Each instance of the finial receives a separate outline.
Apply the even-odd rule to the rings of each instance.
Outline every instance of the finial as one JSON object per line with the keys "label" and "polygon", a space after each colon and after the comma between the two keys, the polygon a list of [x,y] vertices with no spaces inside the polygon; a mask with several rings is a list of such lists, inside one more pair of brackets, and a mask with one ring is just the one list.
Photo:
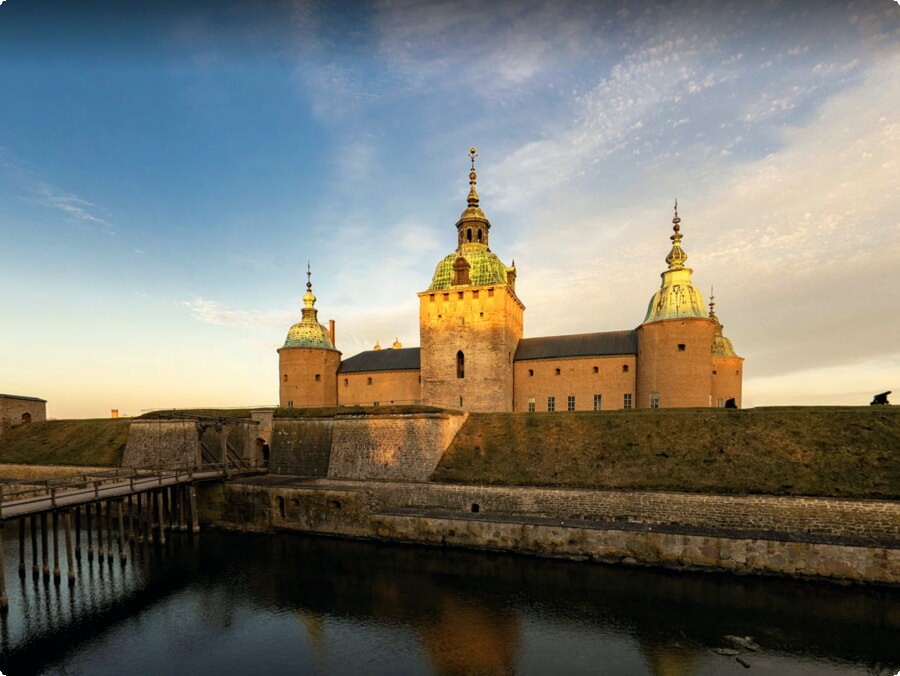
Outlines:
{"label": "finial", "polygon": [[477,175],[475,169],[475,158],[478,157],[477,149],[474,146],[469,149],[469,156],[471,160],[471,168],[469,176],[470,184],[470,189],[467,200],[469,207],[477,207],[479,204],[479,197],[477,193],[476,186]]}
{"label": "finial", "polygon": [[709,314],[711,318],[715,318],[714,307],[715,307],[714,296],[714,286],[711,285],[710,297],[709,306]]}
{"label": "finial", "polygon": [[681,247],[681,241],[683,237],[680,233],[680,224],[681,220],[678,215],[677,204],[677,199],[675,200],[674,215],[672,222],[674,233],[670,238],[673,243],[672,247],[666,259],[670,270],[683,268],[688,256]]}
{"label": "finial", "polygon": [[311,267],[310,262],[308,259],[307,271],[307,275],[308,279],[307,284],[307,288],[310,292],[312,287],[311,282]]}

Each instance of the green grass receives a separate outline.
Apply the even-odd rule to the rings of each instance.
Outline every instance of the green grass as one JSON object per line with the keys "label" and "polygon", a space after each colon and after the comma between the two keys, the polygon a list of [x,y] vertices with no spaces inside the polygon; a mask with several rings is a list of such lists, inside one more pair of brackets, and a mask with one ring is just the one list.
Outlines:
{"label": "green grass", "polygon": [[152,411],[137,417],[134,419],[149,420],[168,419],[187,416],[197,416],[211,418],[251,418],[251,409],[168,409],[164,410]]}
{"label": "green grass", "polygon": [[104,466],[120,466],[128,436],[129,419],[88,419],[36,422],[15,427],[0,436],[0,463],[47,465]]}
{"label": "green grass", "polygon": [[643,489],[736,494],[806,495],[866,498],[900,498],[900,407],[814,407],[796,408],[651,410],[590,413],[472,414],[447,451],[434,474],[432,481],[510,485],[534,485],[612,489]]}

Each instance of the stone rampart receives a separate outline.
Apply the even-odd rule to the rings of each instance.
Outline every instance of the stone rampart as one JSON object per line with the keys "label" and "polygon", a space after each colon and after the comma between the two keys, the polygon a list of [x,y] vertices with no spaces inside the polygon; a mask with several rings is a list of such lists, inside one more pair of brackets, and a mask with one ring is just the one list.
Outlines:
{"label": "stone rampart", "polygon": [[319,477],[327,477],[331,450],[334,419],[280,419],[273,420],[272,435],[270,441],[270,469],[271,473]]}
{"label": "stone rampart", "polygon": [[130,425],[128,439],[122,463],[123,467],[157,467],[179,465],[190,465],[195,464],[199,449],[199,438],[196,422],[191,420],[166,421],[150,420],[133,420]]}
{"label": "stone rampart", "polygon": [[383,479],[399,481],[427,481],[435,469],[443,454],[466,419],[464,415],[439,414],[424,414],[345,417],[335,419],[328,472],[328,477],[355,479]]}
{"label": "stone rampart", "polygon": [[900,503],[892,501],[792,498],[759,496],[741,497],[649,492],[516,488],[373,481],[297,480],[271,476],[232,483],[221,488],[215,514],[207,513],[212,521],[222,526],[250,530],[291,530],[331,535],[488,549],[594,561],[819,578],[841,581],[900,584]]}

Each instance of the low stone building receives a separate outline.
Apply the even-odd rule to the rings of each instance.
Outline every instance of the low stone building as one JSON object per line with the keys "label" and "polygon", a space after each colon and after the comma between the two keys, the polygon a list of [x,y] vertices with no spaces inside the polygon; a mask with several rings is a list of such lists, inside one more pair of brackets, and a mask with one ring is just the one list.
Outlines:
{"label": "low stone building", "polygon": [[0,434],[17,425],[27,424],[46,420],[46,400],[35,397],[6,394],[0,394]]}
{"label": "low stone building", "polygon": [[312,284],[308,278],[301,321],[291,327],[279,354],[280,406],[305,407],[420,403],[479,412],[577,411],[609,409],[741,406],[743,358],[736,354],[715,314],[712,298],[708,310],[702,295],[691,281],[676,202],[670,248],[660,287],[652,297],[642,322],[635,329],[532,338],[523,338],[524,304],[516,294],[516,265],[506,266],[489,247],[491,224],[482,209],[476,187],[475,151],[472,147],[467,205],[457,222],[457,248],[438,262],[428,289],[419,293],[420,348],[403,348],[398,341],[391,350],[373,349],[344,360],[335,346],[334,321],[328,328],[318,323]]}

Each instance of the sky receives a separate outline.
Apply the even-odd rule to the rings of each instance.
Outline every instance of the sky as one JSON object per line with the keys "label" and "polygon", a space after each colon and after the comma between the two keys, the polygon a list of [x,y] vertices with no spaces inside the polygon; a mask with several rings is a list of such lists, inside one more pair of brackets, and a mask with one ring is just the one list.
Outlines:
{"label": "sky", "polygon": [[515,259],[527,337],[627,329],[638,326],[664,271],[675,198],[695,284],[706,297],[714,286],[717,314],[744,363],[744,406],[867,404],[875,392],[900,388],[900,7],[895,0],[860,2],[499,2],[145,1],[7,0],[0,5],[0,268],[5,290],[0,301],[0,392],[45,397],[50,418],[107,417],[112,408],[133,416],[154,408],[263,406],[278,403],[278,349],[300,313],[309,260],[320,321],[336,320],[337,346],[346,357],[398,338],[407,347],[418,346],[418,300],[440,259],[456,247],[456,221],[468,193],[469,146],[477,146],[480,202],[492,224],[491,247],[507,265]]}

